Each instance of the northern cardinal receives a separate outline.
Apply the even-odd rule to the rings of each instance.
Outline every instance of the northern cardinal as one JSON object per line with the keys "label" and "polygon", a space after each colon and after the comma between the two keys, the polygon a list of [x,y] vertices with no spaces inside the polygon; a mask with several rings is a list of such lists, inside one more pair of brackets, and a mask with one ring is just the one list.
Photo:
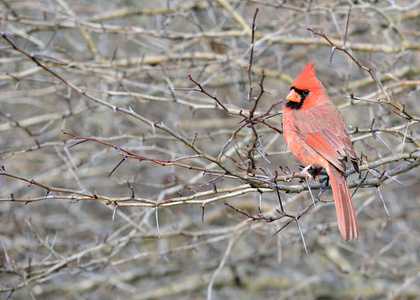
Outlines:
{"label": "northern cardinal", "polygon": [[316,77],[312,61],[310,61],[296,78],[292,84],[283,107],[283,131],[285,140],[294,156],[306,166],[305,171],[312,167],[318,169],[325,168],[331,185],[336,209],[339,230],[344,241],[357,240],[359,236],[357,220],[345,174],[348,156],[351,160],[355,168],[358,172],[357,155],[345,128],[345,123],[339,110],[329,98],[323,85]]}

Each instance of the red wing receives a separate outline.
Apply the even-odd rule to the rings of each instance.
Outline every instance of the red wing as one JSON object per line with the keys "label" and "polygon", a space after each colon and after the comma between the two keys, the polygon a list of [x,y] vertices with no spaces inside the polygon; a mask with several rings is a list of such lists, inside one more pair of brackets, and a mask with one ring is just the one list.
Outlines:
{"label": "red wing", "polygon": [[345,124],[341,114],[334,105],[332,105],[327,102],[316,107],[316,109],[311,110],[301,111],[302,114],[299,115],[298,128],[298,135],[310,146],[339,170],[345,171],[346,167],[346,159],[347,155],[351,156],[352,158],[356,156],[353,147],[345,129]]}
{"label": "red wing", "polygon": [[338,152],[337,148],[333,147],[331,142],[337,144],[338,140],[325,139],[323,135],[319,132],[310,133],[306,134],[304,141],[309,145],[322,156],[338,169],[345,172],[345,164],[344,157]]}

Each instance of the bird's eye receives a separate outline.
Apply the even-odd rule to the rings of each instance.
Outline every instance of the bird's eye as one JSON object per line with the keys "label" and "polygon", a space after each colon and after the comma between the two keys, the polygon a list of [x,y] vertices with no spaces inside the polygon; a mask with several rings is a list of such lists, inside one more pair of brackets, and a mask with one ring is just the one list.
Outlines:
{"label": "bird's eye", "polygon": [[309,94],[309,90],[304,90],[302,93],[303,96],[307,96]]}

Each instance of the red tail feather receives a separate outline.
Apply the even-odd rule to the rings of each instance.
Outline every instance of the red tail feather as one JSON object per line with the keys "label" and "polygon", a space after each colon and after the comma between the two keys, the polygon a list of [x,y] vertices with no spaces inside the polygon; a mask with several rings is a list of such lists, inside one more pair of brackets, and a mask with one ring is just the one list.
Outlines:
{"label": "red tail feather", "polygon": [[351,240],[358,240],[359,234],[357,220],[351,196],[346,178],[343,173],[330,164],[327,169],[327,171],[331,185],[335,203],[337,217],[339,229],[343,239],[346,241]]}

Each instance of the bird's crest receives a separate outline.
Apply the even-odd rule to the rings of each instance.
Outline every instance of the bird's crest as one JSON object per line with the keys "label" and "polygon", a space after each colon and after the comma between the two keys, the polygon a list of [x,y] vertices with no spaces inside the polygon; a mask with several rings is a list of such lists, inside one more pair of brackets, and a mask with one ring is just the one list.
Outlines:
{"label": "bird's crest", "polygon": [[293,87],[303,90],[316,90],[321,84],[316,77],[315,70],[315,66],[313,65],[313,61],[309,61],[299,75],[297,76],[292,84]]}

